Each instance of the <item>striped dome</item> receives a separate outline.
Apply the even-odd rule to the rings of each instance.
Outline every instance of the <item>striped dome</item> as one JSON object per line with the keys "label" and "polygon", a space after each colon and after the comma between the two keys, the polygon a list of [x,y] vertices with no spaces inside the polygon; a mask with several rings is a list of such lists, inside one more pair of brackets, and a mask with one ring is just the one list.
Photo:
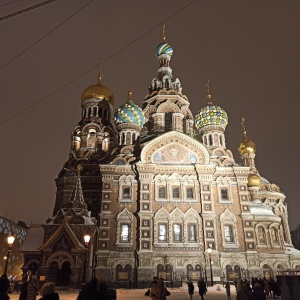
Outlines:
{"label": "striped dome", "polygon": [[212,125],[217,125],[221,126],[225,129],[228,123],[228,117],[226,112],[220,107],[212,105],[209,105],[201,109],[195,117],[195,125],[198,130],[205,126]]}
{"label": "striped dome", "polygon": [[119,107],[115,112],[114,116],[114,120],[116,125],[127,123],[134,124],[140,127],[144,126],[145,120],[144,114],[141,108],[130,100],[128,100],[125,104]]}
{"label": "striped dome", "polygon": [[166,55],[172,56],[173,54],[173,49],[169,44],[165,43],[162,43],[158,45],[156,49],[156,55],[157,57],[163,54],[168,54]]}

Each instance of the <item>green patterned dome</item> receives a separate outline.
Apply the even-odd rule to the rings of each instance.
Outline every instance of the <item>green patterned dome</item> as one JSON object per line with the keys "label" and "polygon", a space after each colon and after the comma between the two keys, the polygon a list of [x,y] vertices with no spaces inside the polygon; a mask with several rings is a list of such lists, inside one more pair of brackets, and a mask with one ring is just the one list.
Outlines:
{"label": "green patterned dome", "polygon": [[127,123],[134,124],[140,127],[144,126],[145,120],[144,114],[141,108],[130,100],[128,100],[125,104],[119,107],[116,111],[114,115],[114,120],[116,125]]}
{"label": "green patterned dome", "polygon": [[221,126],[225,129],[228,123],[228,117],[226,112],[220,107],[212,105],[209,105],[201,109],[195,117],[195,125],[198,130],[205,126],[212,125],[217,125]]}
{"label": "green patterned dome", "polygon": [[156,55],[157,57],[163,54],[168,54],[166,55],[172,56],[173,54],[173,48],[168,44],[164,42],[165,43],[161,43],[157,46],[156,51]]}

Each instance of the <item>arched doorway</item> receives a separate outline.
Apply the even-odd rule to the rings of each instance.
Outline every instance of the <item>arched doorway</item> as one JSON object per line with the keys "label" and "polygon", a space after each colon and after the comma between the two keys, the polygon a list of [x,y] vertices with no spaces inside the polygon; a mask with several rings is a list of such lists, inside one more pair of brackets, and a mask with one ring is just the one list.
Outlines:
{"label": "arched doorway", "polygon": [[268,264],[264,264],[263,267],[263,277],[267,279],[268,280],[270,279],[272,274],[271,273],[271,269],[269,265]]}
{"label": "arched doorway", "polygon": [[241,278],[241,270],[239,265],[235,265],[233,269],[231,265],[227,265],[226,268],[226,276],[227,280],[232,281],[233,281],[237,280]]}
{"label": "arched doorway", "polygon": [[71,270],[70,263],[69,261],[65,261],[61,266],[61,268],[59,268],[59,265],[57,261],[53,261],[50,265],[48,270],[47,277],[47,281],[51,281],[55,283],[56,283],[57,286],[66,286],[69,284],[70,280]]}
{"label": "arched doorway", "polygon": [[199,264],[196,265],[194,269],[193,266],[189,264],[188,266],[187,264],[187,280],[198,281],[200,277],[201,279],[203,276],[203,269],[201,265]]}
{"label": "arched doorway", "polygon": [[159,264],[157,267],[157,274],[158,278],[162,278],[165,281],[172,281],[173,277],[172,275],[173,271],[173,269],[172,265],[168,264],[167,263],[164,267],[162,264]]}
{"label": "arched doorway", "polygon": [[66,261],[62,264],[61,269],[58,269],[57,272],[56,284],[59,286],[65,286],[69,285],[71,271],[70,264],[68,261]]}
{"label": "arched doorway", "polygon": [[56,283],[57,274],[58,270],[58,263],[57,261],[53,261],[50,265],[48,269],[47,277],[47,281],[50,281]]}
{"label": "arched doorway", "polygon": [[[123,287],[126,288],[131,287],[131,281],[132,271],[132,267],[128,264],[126,264],[123,268],[122,265],[118,264],[116,267],[116,281],[119,282],[119,287]],[[130,284],[127,287],[126,283]]]}

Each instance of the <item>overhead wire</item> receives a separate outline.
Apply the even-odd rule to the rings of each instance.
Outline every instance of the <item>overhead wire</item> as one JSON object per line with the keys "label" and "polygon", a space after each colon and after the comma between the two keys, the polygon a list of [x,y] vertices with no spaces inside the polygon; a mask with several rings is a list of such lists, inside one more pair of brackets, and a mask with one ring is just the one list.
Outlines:
{"label": "overhead wire", "polygon": [[[30,105],[7,119],[1,122],[0,121],[0,126],[1,126],[17,117],[30,109],[43,102],[49,98],[62,90],[66,87],[68,86],[79,79],[93,70],[99,67],[99,64],[97,64],[85,71],[57,89],[49,94]],[[102,64],[106,62],[121,52],[129,47],[136,42],[141,39],[160,26],[171,19],[184,10],[199,0],[194,0],[189,3],[163,20],[153,27],[124,46],[105,59],[102,60]]]}
{"label": "overhead wire", "polygon": [[[71,15],[60,23],[39,39],[29,46],[15,56],[6,63],[0,67],[0,71],[12,62],[30,49],[48,36],[56,30],[73,17],[81,11],[87,6],[95,0],[91,0],[85,4],[76,11]],[[53,0],[55,1],[57,0]]]}
{"label": "overhead wire", "polygon": [[6,20],[10,18],[14,17],[21,14],[32,10],[40,7],[51,3],[56,1],[58,0],[48,0],[44,2],[43,2],[27,8],[5,16],[4,17],[0,17],[0,21]]}

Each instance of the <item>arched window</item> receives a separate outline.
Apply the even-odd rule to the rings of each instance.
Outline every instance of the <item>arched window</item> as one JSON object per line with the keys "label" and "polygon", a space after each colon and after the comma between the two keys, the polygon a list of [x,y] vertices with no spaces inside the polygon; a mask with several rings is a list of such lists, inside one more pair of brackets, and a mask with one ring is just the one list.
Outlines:
{"label": "arched window", "polygon": [[224,200],[228,200],[228,189],[226,188],[221,188],[221,199]]}
{"label": "arched window", "polygon": [[158,238],[159,242],[163,242],[167,241],[167,225],[165,224],[159,224],[158,227],[159,234]]}
{"label": "arched window", "polygon": [[172,190],[172,192],[173,198],[178,199],[179,197],[179,187],[174,187]]}
{"label": "arched window", "polygon": [[224,225],[224,233],[225,241],[228,243],[232,243],[234,242],[233,231],[232,225]]}
{"label": "arched window", "polygon": [[278,235],[277,231],[273,226],[270,230],[272,242],[274,243],[278,243]]}
{"label": "arched window", "polygon": [[129,224],[121,224],[121,242],[123,242],[128,243],[129,241]]}
{"label": "arched window", "polygon": [[166,188],[164,187],[159,187],[159,198],[166,198]]}
{"label": "arched window", "polygon": [[116,245],[118,250],[122,249],[126,249],[130,250],[132,246],[132,238],[133,240],[132,233],[132,225],[133,215],[125,208],[124,207],[123,211],[118,214],[117,219],[117,226]]}
{"label": "arched window", "polygon": [[178,242],[182,241],[182,229],[180,224],[173,224],[173,234],[174,242]]}
{"label": "arched window", "polygon": [[193,188],[189,187],[187,188],[186,189],[187,198],[189,199],[193,199],[194,197],[193,192]]}
{"label": "arched window", "polygon": [[194,224],[188,224],[188,241],[191,242],[195,242],[196,240],[196,225]]}
{"label": "arched window", "polygon": [[260,244],[265,244],[266,242],[266,238],[265,231],[263,227],[259,227],[258,230],[258,240]]}

